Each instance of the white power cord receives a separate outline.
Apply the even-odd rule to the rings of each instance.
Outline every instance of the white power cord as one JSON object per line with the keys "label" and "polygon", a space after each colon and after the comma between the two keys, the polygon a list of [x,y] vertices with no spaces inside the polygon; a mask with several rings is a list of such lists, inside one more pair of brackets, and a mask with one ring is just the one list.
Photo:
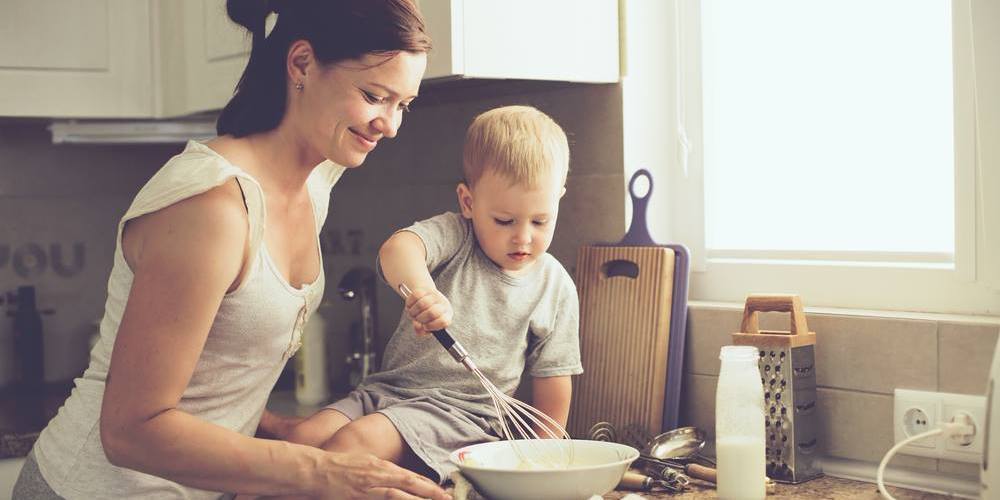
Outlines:
{"label": "white power cord", "polygon": [[878,489],[884,499],[889,500],[896,500],[889,493],[884,484],[884,475],[887,464],[900,449],[916,441],[941,434],[945,434],[948,439],[955,437],[967,437],[975,435],[976,430],[974,425],[967,423],[960,423],[953,420],[949,422],[942,424],[939,428],[909,437],[899,442],[888,451],[883,458],[878,468],[876,477]]}

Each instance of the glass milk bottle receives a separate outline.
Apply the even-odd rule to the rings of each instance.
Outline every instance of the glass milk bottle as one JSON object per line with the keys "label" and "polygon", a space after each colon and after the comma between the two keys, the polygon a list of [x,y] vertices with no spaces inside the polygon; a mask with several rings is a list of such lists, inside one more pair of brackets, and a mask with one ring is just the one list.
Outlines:
{"label": "glass milk bottle", "polygon": [[718,477],[717,484],[718,497],[725,500],[740,499],[765,499],[766,460],[763,387],[758,366],[758,349],[751,346],[723,346],[720,355],[721,365],[716,394],[716,448]]}

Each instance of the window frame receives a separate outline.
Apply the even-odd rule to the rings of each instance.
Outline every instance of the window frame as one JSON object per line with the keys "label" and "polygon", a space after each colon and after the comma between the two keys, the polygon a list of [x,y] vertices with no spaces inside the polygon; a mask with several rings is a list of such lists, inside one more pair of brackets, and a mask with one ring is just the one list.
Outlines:
{"label": "window frame", "polygon": [[[773,252],[712,252],[705,249],[705,233],[702,140],[699,0],[674,0],[662,14],[670,18],[675,34],[662,40],[668,49],[660,52],[661,73],[668,75],[659,88],[674,96],[660,103],[667,112],[668,149],[675,154],[660,154],[664,167],[651,169],[667,181],[667,203],[653,201],[654,216],[666,210],[669,215],[653,221],[654,233],[667,234],[669,241],[685,244],[692,253],[690,300],[713,302],[742,302],[748,293],[782,292],[800,294],[809,305],[841,308],[971,314],[1000,314],[1000,240],[990,228],[1000,227],[1000,215],[986,211],[1000,195],[1000,184],[984,182],[983,153],[975,137],[983,138],[982,121],[1000,120],[994,109],[977,108],[976,93],[985,91],[981,84],[977,90],[974,62],[985,58],[973,55],[973,40],[972,9],[975,0],[952,0],[955,119],[955,246],[954,265],[947,264],[940,254]],[[638,119],[629,117],[631,95],[643,84],[629,81],[630,73],[646,73],[636,67],[645,59],[628,42],[624,48],[636,69],[626,68],[623,86],[626,138],[626,170],[641,167],[629,161],[643,154],[630,154],[629,128]],[[629,21],[641,19],[639,9],[634,1],[626,2],[626,40],[642,30],[629,29]]]}

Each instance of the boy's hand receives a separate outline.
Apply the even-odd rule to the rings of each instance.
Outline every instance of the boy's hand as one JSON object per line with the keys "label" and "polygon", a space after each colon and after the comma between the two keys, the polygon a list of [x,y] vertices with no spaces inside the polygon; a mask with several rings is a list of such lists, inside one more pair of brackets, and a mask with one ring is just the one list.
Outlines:
{"label": "boy's hand", "polygon": [[453,310],[449,300],[436,289],[419,289],[413,290],[406,300],[406,310],[413,322],[414,329],[418,335],[425,335],[433,331],[443,329],[451,324],[453,316]]}

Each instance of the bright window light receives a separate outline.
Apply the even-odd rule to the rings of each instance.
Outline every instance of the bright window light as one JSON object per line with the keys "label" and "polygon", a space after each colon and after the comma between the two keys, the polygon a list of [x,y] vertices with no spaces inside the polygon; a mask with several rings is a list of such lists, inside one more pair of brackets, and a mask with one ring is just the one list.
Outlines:
{"label": "bright window light", "polygon": [[720,250],[955,254],[955,168],[951,6],[948,0],[703,0],[702,30],[706,248]]}

